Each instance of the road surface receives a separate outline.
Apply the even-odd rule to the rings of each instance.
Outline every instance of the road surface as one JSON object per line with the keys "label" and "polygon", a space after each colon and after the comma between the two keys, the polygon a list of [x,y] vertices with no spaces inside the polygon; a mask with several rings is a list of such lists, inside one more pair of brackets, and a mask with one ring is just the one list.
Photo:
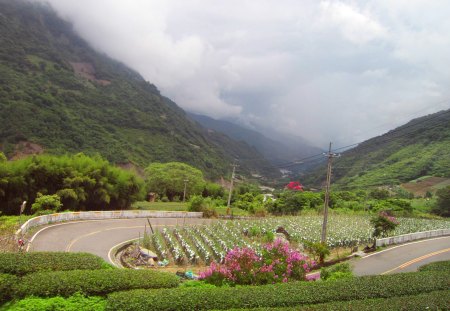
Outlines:
{"label": "road surface", "polygon": [[366,275],[388,274],[393,273],[416,271],[419,266],[436,261],[450,260],[450,236],[442,237],[418,241],[390,247],[382,251],[370,254],[364,257],[352,260],[351,263],[354,273],[359,276]]}
{"label": "road surface", "polygon": [[[146,226],[149,232],[147,219],[141,218],[137,219],[120,219],[71,222],[47,226],[38,231],[33,237],[29,251],[54,251],[87,252],[95,254],[110,262],[109,254],[112,248],[125,241],[136,239],[143,234]],[[371,254],[365,257],[352,260],[350,262],[356,275],[369,275],[416,271],[419,266],[433,261],[450,260],[450,236],[419,241],[391,247],[379,252]],[[212,220],[192,218],[149,218],[155,230],[165,226],[174,226],[186,224],[206,224]]]}
{"label": "road surface", "polygon": [[[143,236],[144,230],[150,231],[146,218],[139,218],[137,219],[122,219],[100,220],[70,222],[47,226],[38,231],[32,238],[29,251],[56,251],[79,252],[88,252],[99,256],[110,262],[109,254],[110,250],[119,244],[126,241],[136,239]],[[159,229],[165,226],[174,226],[186,224],[207,224],[210,220],[198,218],[150,218],[153,229]]]}

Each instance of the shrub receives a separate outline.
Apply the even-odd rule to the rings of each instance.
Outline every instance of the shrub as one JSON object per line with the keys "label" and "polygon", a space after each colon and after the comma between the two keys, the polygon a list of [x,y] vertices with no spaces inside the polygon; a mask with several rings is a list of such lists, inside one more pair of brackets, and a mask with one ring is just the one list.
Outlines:
{"label": "shrub", "polygon": [[33,213],[37,213],[42,212],[48,210],[57,212],[60,211],[63,205],[62,205],[60,197],[56,194],[50,195],[43,195],[39,192],[35,201],[32,205],[31,209]]}
{"label": "shrub", "polygon": [[32,297],[23,299],[6,306],[7,310],[18,311],[46,311],[50,310],[73,311],[101,311],[105,309],[106,301],[103,297],[86,297],[80,294],[76,294],[68,298],[59,297],[47,298],[42,298]]}
{"label": "shrub", "polygon": [[241,248],[237,247],[227,253],[224,264],[220,265],[212,262],[208,269],[200,274],[200,278],[206,282],[219,286],[225,284],[240,285],[277,283],[278,282],[287,282],[291,280],[305,280],[305,273],[310,270],[312,264],[306,256],[296,251],[289,248],[288,244],[278,239],[274,242],[265,245],[262,250],[262,256],[258,256],[253,249],[245,247]]}
{"label": "shrub", "polygon": [[98,256],[87,253],[46,252],[34,252],[30,253],[0,253],[0,273],[7,273],[21,276],[30,273],[42,271],[53,271],[76,270],[91,270],[107,268],[111,268],[111,266]]}
{"label": "shrub", "polygon": [[305,241],[304,244],[307,249],[313,256],[314,260],[318,260],[321,262],[319,263],[324,263],[325,258],[330,255],[330,251],[328,246],[326,244],[319,242],[313,242]]}
{"label": "shrub", "polygon": [[[301,310],[306,311],[321,310],[319,311],[328,310],[330,311],[343,310],[376,311],[381,310],[388,310],[392,311],[399,310],[406,310],[411,311],[415,310],[419,311],[426,310],[446,310],[450,299],[450,293],[447,291],[434,291],[434,292],[416,295],[410,295],[398,297],[369,299],[331,302],[313,305],[303,306]],[[300,307],[281,307],[277,308],[267,308],[245,309],[231,309],[231,311],[242,311],[246,310],[257,311],[298,311]]]}
{"label": "shrub", "polygon": [[12,275],[6,274],[0,274],[0,305],[4,302],[10,300],[12,293],[12,288],[14,284],[18,281],[18,278]]}
{"label": "shrub", "polygon": [[147,288],[168,288],[178,286],[179,280],[177,276],[172,274],[148,270],[133,270],[116,269],[112,270],[78,270],[70,271],[42,272],[25,275],[13,288],[14,292],[14,297],[19,298],[27,296],[49,297],[60,296],[67,297],[79,292],[86,295],[105,295],[111,292],[130,289]]}
{"label": "shrub", "polygon": [[373,237],[381,237],[386,235],[397,227],[399,223],[395,218],[384,211],[382,211],[375,217],[371,219],[371,223],[374,227]]}
{"label": "shrub", "polygon": [[438,290],[448,290],[448,281],[449,275],[438,272],[425,272],[421,273],[406,273],[390,275],[372,276],[340,280],[331,283],[325,282],[303,282],[283,283],[260,286],[248,286],[221,288],[187,288],[148,290],[138,290],[113,293],[108,296],[106,310],[196,310],[240,308],[277,307],[286,306],[297,307],[303,305],[322,303],[337,301],[395,297],[397,296],[421,294]]}
{"label": "shrub", "polygon": [[422,272],[427,271],[445,271],[449,272],[450,270],[450,261],[438,261],[440,262],[435,262],[424,265],[420,267],[419,268],[418,270]]}
{"label": "shrub", "polygon": [[337,264],[327,268],[322,268],[320,272],[320,276],[322,280],[329,280],[327,279],[333,280],[341,278],[348,278],[353,276],[352,273],[351,268],[349,263],[340,263],[342,264]]}

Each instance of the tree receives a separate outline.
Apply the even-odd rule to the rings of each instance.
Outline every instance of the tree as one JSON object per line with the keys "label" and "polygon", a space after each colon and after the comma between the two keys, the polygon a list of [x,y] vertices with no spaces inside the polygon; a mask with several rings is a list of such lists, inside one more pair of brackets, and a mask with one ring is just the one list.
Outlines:
{"label": "tree", "polygon": [[147,188],[148,191],[155,192],[162,196],[166,196],[172,202],[175,196],[183,196],[185,185],[186,187],[186,195],[201,194],[204,188],[205,182],[203,178],[203,173],[199,170],[186,164],[178,162],[171,162],[167,163],[151,163],[145,170],[145,176]]}
{"label": "tree", "polygon": [[32,210],[35,214],[36,213],[47,211],[51,211],[55,212],[60,211],[63,205],[61,203],[60,198],[57,194],[51,195],[43,195],[39,192],[35,201],[32,205]]}
{"label": "tree", "polygon": [[436,195],[437,199],[434,207],[432,210],[433,213],[441,216],[448,217],[450,216],[450,186],[447,186],[447,187],[440,189],[436,192]]}

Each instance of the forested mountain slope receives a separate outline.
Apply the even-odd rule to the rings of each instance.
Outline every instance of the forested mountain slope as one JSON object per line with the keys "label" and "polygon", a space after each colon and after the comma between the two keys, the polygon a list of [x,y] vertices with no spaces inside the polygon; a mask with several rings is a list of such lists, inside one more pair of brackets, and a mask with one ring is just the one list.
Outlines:
{"label": "forested mountain slope", "polygon": [[60,154],[82,152],[89,154],[98,153],[115,163],[133,163],[143,168],[151,162],[181,161],[202,169],[209,177],[216,177],[229,171],[233,158],[243,156],[259,160],[241,163],[241,172],[277,173],[257,151],[245,144],[220,136],[221,144],[215,142],[219,138],[207,133],[200,126],[186,118],[185,112],[169,99],[161,95],[157,88],[143,79],[139,74],[122,64],[95,51],[73,31],[71,25],[60,19],[49,6],[23,0],[0,0],[0,148],[10,157],[25,150],[19,150],[31,142],[35,149],[43,148],[45,152]]}
{"label": "forested mountain slope", "polygon": [[[413,120],[383,135],[367,140],[356,147],[343,153],[340,158],[336,159],[333,164],[333,185],[340,188],[351,188],[398,184],[425,176],[450,177],[450,109]],[[318,186],[325,180],[326,167],[321,167],[306,177],[305,183]]]}

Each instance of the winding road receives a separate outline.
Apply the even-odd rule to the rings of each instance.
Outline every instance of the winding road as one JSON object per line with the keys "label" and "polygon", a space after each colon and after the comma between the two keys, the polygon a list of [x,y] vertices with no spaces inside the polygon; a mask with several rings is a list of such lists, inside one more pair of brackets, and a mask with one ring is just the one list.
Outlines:
{"label": "winding road", "polygon": [[[111,250],[118,245],[126,241],[135,239],[143,235],[145,229],[150,230],[146,218],[123,219],[80,221],[50,225],[42,228],[32,237],[29,251],[50,251],[87,252],[95,254],[112,263]],[[356,275],[366,275],[383,274],[414,271],[420,266],[433,261],[450,260],[450,236],[428,239],[390,247],[382,251],[370,254],[364,257],[351,260],[350,262]],[[211,220],[195,218],[150,218],[152,226],[155,230],[165,226],[171,226],[197,224],[208,224]]]}

